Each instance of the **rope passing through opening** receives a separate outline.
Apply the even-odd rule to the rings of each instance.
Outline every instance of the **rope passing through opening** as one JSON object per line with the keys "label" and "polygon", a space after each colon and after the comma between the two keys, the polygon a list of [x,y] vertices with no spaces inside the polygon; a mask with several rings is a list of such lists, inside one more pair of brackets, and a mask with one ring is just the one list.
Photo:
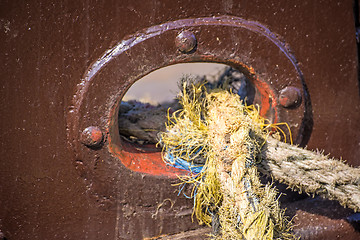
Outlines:
{"label": "rope passing through opening", "polygon": [[218,222],[220,227],[213,233],[216,239],[296,239],[292,229],[292,223],[284,214],[284,210],[280,208],[277,196],[277,190],[270,184],[263,185],[260,181],[258,171],[271,176],[275,179],[280,181],[301,192],[316,193],[332,199],[338,200],[342,205],[350,207],[356,211],[360,210],[360,172],[359,168],[353,168],[340,161],[288,144],[279,141],[280,131],[276,134],[269,135],[273,129],[280,129],[277,125],[273,125],[260,116],[256,106],[245,106],[239,96],[228,91],[220,89],[207,90],[204,85],[184,80],[182,84],[182,89],[179,99],[181,109],[168,116],[168,121],[165,132],[159,133],[160,143],[163,147],[164,159],[167,163],[175,167],[189,170],[189,175],[181,177],[182,183],[194,185],[192,196],[194,200],[194,213],[200,223],[210,225]]}

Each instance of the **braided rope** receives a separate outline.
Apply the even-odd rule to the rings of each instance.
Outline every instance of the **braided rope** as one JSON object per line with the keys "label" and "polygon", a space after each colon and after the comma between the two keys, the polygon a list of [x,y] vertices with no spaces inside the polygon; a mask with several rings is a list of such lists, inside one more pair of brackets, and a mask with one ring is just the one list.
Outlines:
{"label": "braided rope", "polygon": [[292,231],[292,223],[285,217],[284,212],[279,206],[276,189],[270,185],[261,184],[256,164],[259,160],[261,149],[269,132],[269,126],[254,107],[244,106],[238,96],[223,90],[206,93],[201,85],[192,87],[190,94],[185,82],[180,100],[183,109],[173,114],[169,122],[166,132],[161,133],[161,142],[164,147],[165,159],[168,163],[176,166],[177,161],[186,161],[192,163],[202,164],[203,168],[201,172],[187,178],[183,176],[183,182],[194,184],[196,189],[194,208],[194,212],[200,223],[210,224],[214,225],[213,220],[219,218],[220,231],[214,233],[216,239],[296,239]]}
{"label": "braided rope", "polygon": [[331,200],[337,200],[342,205],[351,208],[356,211],[360,211],[360,169],[352,167],[339,160],[333,159],[318,152],[315,152],[281,142],[270,137],[262,153],[262,160],[259,164],[259,171],[277,180],[286,184],[290,187],[299,191],[314,194],[320,195]]}
{"label": "braided rope", "polygon": [[265,185],[261,184],[256,164],[258,155],[262,145],[264,133],[260,123],[258,121],[257,117],[253,117],[236,99],[236,95],[230,94],[226,92],[210,93],[207,97],[208,101],[206,122],[208,129],[207,142],[209,146],[208,158],[216,162],[216,167],[217,177],[220,182],[221,193],[223,198],[218,210],[219,220],[221,228],[219,234],[216,235],[216,239],[296,239],[292,232],[292,224],[288,221],[284,215],[284,210],[281,210],[276,196],[277,192],[275,188],[270,185]]}
{"label": "braided rope", "polygon": [[[182,109],[174,113],[170,119],[165,132],[160,133],[160,143],[164,146],[165,160],[176,167],[186,168],[194,174],[188,178],[183,178],[184,183],[193,183],[196,188],[194,212],[201,223],[211,224],[214,219],[218,219],[221,227],[220,232],[214,232],[216,239],[296,239],[292,232],[291,222],[287,220],[279,206],[276,189],[269,185],[261,185],[259,178],[258,171],[270,176],[277,180],[286,184],[291,188],[299,191],[324,196],[356,211],[360,211],[360,169],[350,167],[341,161],[329,158],[318,152],[314,152],[281,142],[269,136],[268,128],[272,124],[266,124],[264,119],[260,117],[255,108],[243,106],[238,96],[225,91],[215,91],[208,93],[201,87],[193,85],[193,92],[189,92],[185,84],[180,101]],[[191,171],[196,168],[196,172]],[[179,161],[187,164],[178,163]]]}
{"label": "braided rope", "polygon": [[[319,152],[315,152],[292,145],[286,144],[269,137],[266,145],[262,153],[262,161],[259,163],[258,170],[262,173],[272,177],[277,180],[300,192],[306,192],[310,194],[317,194],[329,199],[339,201],[342,205],[353,209],[360,212],[360,169],[351,167],[341,161],[329,158]],[[162,120],[158,119],[161,114],[153,114],[154,111],[147,111],[140,109],[136,114],[142,113],[141,115],[148,126],[143,127],[142,121],[139,125],[140,120],[136,123],[131,123],[124,117],[120,118],[121,126],[120,131],[127,131],[134,139],[147,140],[155,143],[158,141],[157,134],[160,131],[164,131],[165,126],[162,122],[166,122],[166,109],[162,109],[155,111],[162,113]],[[148,129],[152,129],[151,136]],[[157,125],[154,126],[154,121]]]}

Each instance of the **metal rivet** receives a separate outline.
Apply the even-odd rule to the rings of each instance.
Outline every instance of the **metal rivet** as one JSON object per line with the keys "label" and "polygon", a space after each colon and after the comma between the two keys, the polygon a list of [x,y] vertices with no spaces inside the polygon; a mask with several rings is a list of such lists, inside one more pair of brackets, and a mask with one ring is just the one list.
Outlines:
{"label": "metal rivet", "polygon": [[299,106],[300,106],[302,99],[301,95],[301,91],[298,88],[289,86],[287,87],[286,87],[280,91],[279,100],[279,102],[283,107],[288,108],[295,108]]}
{"label": "metal rivet", "polygon": [[196,48],[197,42],[197,40],[195,36],[191,31],[185,30],[178,34],[175,40],[175,45],[179,51],[183,52],[184,53],[188,53],[192,51]]}
{"label": "metal rivet", "polygon": [[99,127],[91,126],[86,128],[85,128],[81,134],[81,142],[88,147],[99,147],[103,141],[104,135],[103,137],[103,133]]}

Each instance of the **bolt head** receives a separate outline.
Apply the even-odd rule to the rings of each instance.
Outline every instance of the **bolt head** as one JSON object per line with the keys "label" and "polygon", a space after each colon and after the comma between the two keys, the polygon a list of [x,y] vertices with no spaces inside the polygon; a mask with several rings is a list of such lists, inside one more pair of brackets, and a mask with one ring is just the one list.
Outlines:
{"label": "bolt head", "polygon": [[178,34],[175,40],[175,45],[179,51],[183,52],[184,53],[188,53],[192,51],[196,48],[197,42],[197,40],[195,36],[191,31],[185,30]]}
{"label": "bolt head", "polygon": [[94,126],[90,126],[90,127],[85,128],[81,134],[81,142],[88,147],[90,147],[94,148],[98,147],[102,144],[104,136],[103,137],[103,133],[99,127]]}
{"label": "bolt head", "polygon": [[279,103],[285,108],[295,108],[300,106],[301,104],[302,99],[301,92],[298,88],[289,86],[287,87],[286,87],[280,91],[279,99]]}

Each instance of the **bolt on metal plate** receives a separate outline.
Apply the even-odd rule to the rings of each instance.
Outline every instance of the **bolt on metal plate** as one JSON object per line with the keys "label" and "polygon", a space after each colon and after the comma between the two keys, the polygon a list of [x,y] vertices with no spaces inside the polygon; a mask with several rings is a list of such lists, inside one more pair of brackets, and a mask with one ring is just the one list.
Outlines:
{"label": "bolt on metal plate", "polygon": [[197,41],[196,37],[192,32],[188,30],[184,30],[178,34],[175,40],[175,45],[179,51],[183,52],[184,53],[189,53],[195,50],[197,45]]}
{"label": "bolt on metal plate", "polygon": [[279,99],[279,103],[285,108],[295,108],[300,106],[302,99],[301,92],[298,88],[290,86],[286,87],[280,91]]}
{"label": "bolt on metal plate", "polygon": [[92,148],[100,147],[103,141],[104,136],[100,128],[95,126],[91,126],[86,128],[85,128],[81,134],[81,142],[86,146]]}

